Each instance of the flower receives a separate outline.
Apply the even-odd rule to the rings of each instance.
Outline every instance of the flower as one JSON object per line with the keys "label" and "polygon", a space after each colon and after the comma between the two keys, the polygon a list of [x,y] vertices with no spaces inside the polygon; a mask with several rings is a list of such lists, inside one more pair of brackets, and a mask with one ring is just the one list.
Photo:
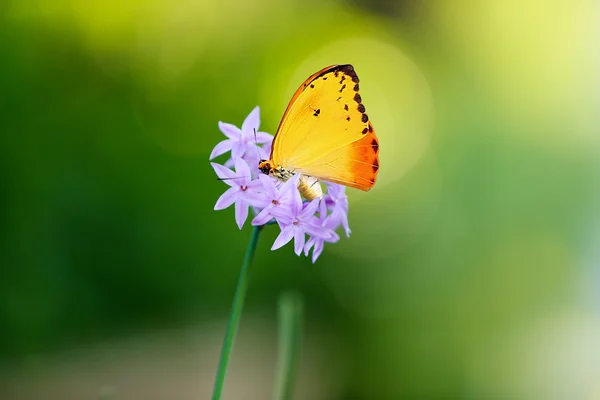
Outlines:
{"label": "flower", "polygon": [[221,165],[215,163],[211,163],[219,179],[223,181],[231,187],[219,197],[214,207],[215,210],[221,210],[227,208],[235,203],[235,217],[237,225],[241,230],[248,215],[248,205],[259,207],[264,206],[264,196],[261,196],[262,185],[256,180],[251,182],[251,176],[248,164],[243,159],[239,158],[235,161],[236,173]]}
{"label": "flower", "polygon": [[246,118],[243,123],[241,129],[229,123],[219,122],[218,125],[221,132],[229,138],[217,144],[211,153],[209,159],[211,160],[231,150],[231,159],[225,163],[226,167],[234,165],[236,159],[242,158],[250,165],[257,165],[260,160],[267,158],[266,152],[257,144],[271,143],[274,137],[267,133],[258,131],[260,124],[260,110],[257,105]]}
{"label": "flower", "polygon": [[276,186],[274,178],[264,175],[258,175],[258,178],[261,182],[263,186],[266,205],[252,221],[252,225],[263,225],[274,218],[285,218],[286,210],[291,208],[294,198],[294,194],[298,192],[297,187],[300,175],[296,175],[283,184],[279,190]]}
{"label": "flower", "polygon": [[332,218],[341,224],[348,238],[351,232],[348,221],[348,213],[349,205],[347,196],[345,192],[346,187],[345,186],[333,183],[327,183],[328,189],[327,187],[326,201],[332,210]]}
{"label": "flower", "polygon": [[[233,125],[222,122],[218,122],[219,130],[228,137],[216,145],[209,156],[211,160],[230,151],[232,156],[223,165],[210,162],[219,179],[226,183],[229,187],[219,198],[214,207],[216,211],[235,205],[235,218],[238,228],[242,228],[249,214],[248,208],[251,207],[255,215],[251,225],[259,226],[267,224],[276,224],[281,230],[271,249],[277,250],[294,239],[294,251],[298,256],[304,252],[307,257],[312,248],[312,262],[315,262],[323,251],[324,243],[336,243],[341,238],[335,231],[342,226],[347,236],[351,233],[348,224],[348,201],[344,186],[327,182],[328,189],[323,199],[315,199],[310,202],[303,202],[297,185],[301,174],[295,175],[284,183],[259,172],[257,167],[260,159],[268,159],[274,136],[264,132],[258,132],[260,122],[259,107],[255,107],[242,124],[241,129]],[[229,169],[235,166],[235,172]]]}
{"label": "flower", "polygon": [[333,215],[328,215],[326,201],[322,201],[320,204],[319,215],[318,219],[322,228],[330,233],[330,238],[324,238],[317,236],[311,236],[304,246],[304,253],[307,257],[312,247],[313,249],[312,258],[312,262],[315,263],[317,259],[323,251],[324,245],[325,242],[336,243],[340,238],[338,234],[334,231],[341,225],[333,217]]}
{"label": "flower", "polygon": [[272,246],[271,250],[276,250],[289,242],[293,237],[294,241],[294,250],[297,255],[301,254],[305,244],[305,234],[326,239],[331,237],[331,233],[326,230],[321,229],[314,215],[322,199],[317,198],[310,202],[303,205],[299,192],[295,191],[294,200],[291,207],[285,211],[287,211],[286,215],[278,221],[281,228],[281,232]]}

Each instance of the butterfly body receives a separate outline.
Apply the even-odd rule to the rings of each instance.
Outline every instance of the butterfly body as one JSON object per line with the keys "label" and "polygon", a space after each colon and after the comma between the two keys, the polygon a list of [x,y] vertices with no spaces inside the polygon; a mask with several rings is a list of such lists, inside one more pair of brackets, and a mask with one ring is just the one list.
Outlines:
{"label": "butterfly body", "polygon": [[[314,199],[323,197],[322,189],[319,183],[318,178],[302,174],[301,175],[298,184],[298,189],[303,197],[310,201]],[[281,166],[277,166],[273,167],[269,161],[265,160],[261,160],[259,164],[259,170],[265,174],[269,175],[283,182],[287,181],[294,175],[294,171],[285,168]]]}
{"label": "butterfly body", "polygon": [[359,92],[359,80],[352,65],[335,65],[326,68],[310,76],[296,91],[285,112],[274,139],[269,160],[260,160],[259,170],[284,182],[296,173],[302,174],[299,183],[300,194],[309,199],[323,196],[318,180],[320,179],[367,191],[374,185],[379,167],[378,154],[379,145]]}

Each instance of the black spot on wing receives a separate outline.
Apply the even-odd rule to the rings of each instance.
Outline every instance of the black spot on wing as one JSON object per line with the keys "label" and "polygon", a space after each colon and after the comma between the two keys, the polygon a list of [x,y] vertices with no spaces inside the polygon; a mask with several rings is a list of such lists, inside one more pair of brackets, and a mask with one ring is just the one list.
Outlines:
{"label": "black spot on wing", "polygon": [[315,111],[313,115],[316,117],[319,116],[321,110],[320,109],[318,109],[316,110]]}
{"label": "black spot on wing", "polygon": [[344,105],[344,110],[347,111],[349,110],[349,108],[347,104]]}
{"label": "black spot on wing", "polygon": [[374,173],[378,171],[379,167],[378,160],[379,159],[375,158],[372,164],[372,168]]}
{"label": "black spot on wing", "polygon": [[341,94],[343,91],[346,87],[346,86],[344,83],[339,91]]}
{"label": "black spot on wing", "polygon": [[368,128],[364,128],[362,131],[362,134],[364,134],[368,133],[369,129]]}
{"label": "black spot on wing", "polygon": [[378,146],[378,141],[374,138],[371,143],[371,145],[374,151],[377,152],[378,152],[379,144]]}
{"label": "black spot on wing", "polygon": [[360,104],[362,100],[362,99],[359,93],[356,93],[354,97],[354,101],[355,101]]}
{"label": "black spot on wing", "polygon": [[357,109],[360,113],[364,113],[365,112],[365,108],[363,104],[359,104],[357,108]]}
{"label": "black spot on wing", "polygon": [[368,115],[365,113],[363,113],[361,119],[362,122],[364,123],[368,122]]}
{"label": "black spot on wing", "polygon": [[310,88],[314,88],[314,84],[311,83],[310,86]]}

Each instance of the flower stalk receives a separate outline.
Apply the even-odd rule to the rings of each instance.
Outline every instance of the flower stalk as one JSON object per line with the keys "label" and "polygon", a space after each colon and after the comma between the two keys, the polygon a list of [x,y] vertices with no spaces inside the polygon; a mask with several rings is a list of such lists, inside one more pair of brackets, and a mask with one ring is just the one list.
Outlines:
{"label": "flower stalk", "polygon": [[293,291],[288,291],[281,294],[278,300],[278,354],[275,385],[274,392],[274,400],[291,400],[293,397],[294,385],[299,365],[302,341],[303,309],[303,299],[300,293]]}
{"label": "flower stalk", "polygon": [[249,269],[255,254],[260,233],[263,226],[254,226],[250,240],[242,265],[233,301],[231,312],[226,331],[213,391],[212,400],[220,400],[223,388],[228,365],[230,360],[238,328],[248,287],[249,279]]}

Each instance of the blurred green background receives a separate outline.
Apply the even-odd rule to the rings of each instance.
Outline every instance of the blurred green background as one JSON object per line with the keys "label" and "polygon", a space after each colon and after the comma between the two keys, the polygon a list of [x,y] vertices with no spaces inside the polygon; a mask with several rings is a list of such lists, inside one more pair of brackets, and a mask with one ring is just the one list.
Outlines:
{"label": "blurred green background", "polygon": [[219,120],[239,125],[256,104],[261,107],[261,130],[273,133],[294,90],[312,73],[331,64],[352,63],[361,79],[361,94],[381,143],[379,183],[368,194],[349,189],[351,237],[328,247],[315,265],[294,255],[291,246],[269,251],[278,229],[269,227],[260,238],[249,293],[225,393],[228,399],[269,399],[274,376],[277,296],[285,289],[299,289],[306,298],[305,340],[297,392],[297,399],[600,399],[600,112],[600,5],[593,1],[484,0],[408,1],[143,0],[117,1],[54,0],[6,1],[0,2],[0,399],[90,399],[112,394],[118,399],[196,399],[209,397],[234,289],[251,228],[236,229],[232,210],[212,211],[226,185],[217,181],[207,159],[211,150],[223,137],[216,126]]}

